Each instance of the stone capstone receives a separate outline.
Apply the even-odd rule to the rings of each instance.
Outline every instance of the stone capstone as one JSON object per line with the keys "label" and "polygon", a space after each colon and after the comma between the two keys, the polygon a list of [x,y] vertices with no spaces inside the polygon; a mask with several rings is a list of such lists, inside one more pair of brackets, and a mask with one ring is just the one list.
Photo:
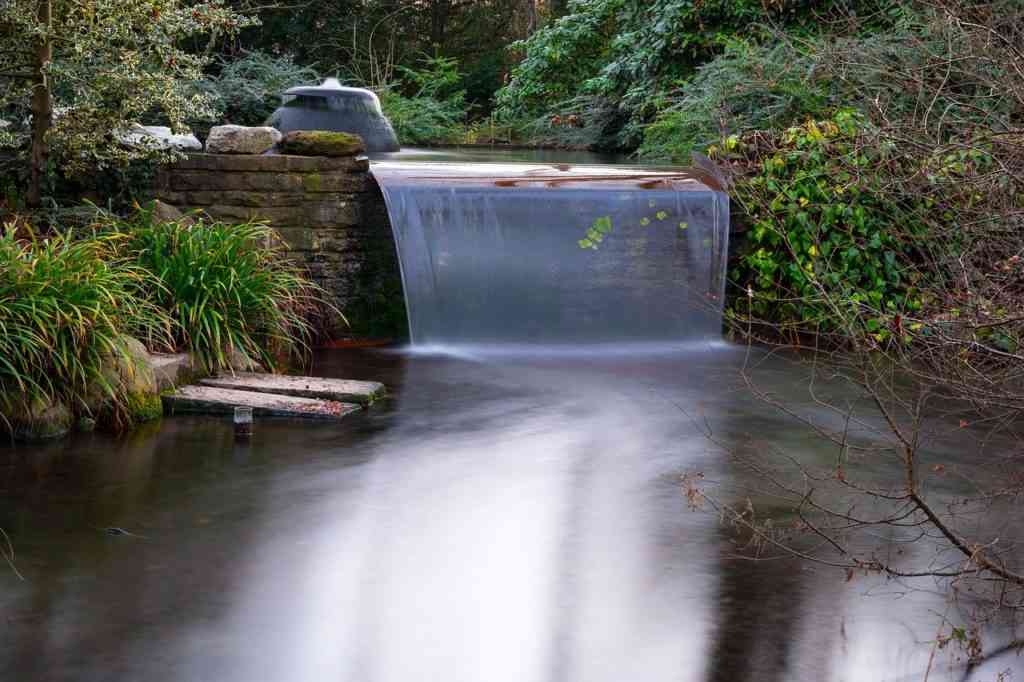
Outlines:
{"label": "stone capstone", "polygon": [[207,153],[226,154],[259,155],[273,148],[281,139],[281,133],[272,127],[249,127],[233,125],[216,126],[211,129],[206,142],[206,149]]}
{"label": "stone capstone", "polygon": [[279,145],[281,153],[302,156],[335,157],[348,157],[364,153],[367,148],[362,138],[357,135],[343,132],[317,131],[293,131],[284,135]]}

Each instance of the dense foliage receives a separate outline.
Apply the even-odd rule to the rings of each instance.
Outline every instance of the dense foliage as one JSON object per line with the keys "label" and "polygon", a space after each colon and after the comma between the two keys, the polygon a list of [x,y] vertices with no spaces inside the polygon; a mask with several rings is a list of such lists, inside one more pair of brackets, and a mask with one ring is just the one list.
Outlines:
{"label": "dense foliage", "polygon": [[22,412],[36,403],[48,404],[59,402],[73,410],[88,412],[96,403],[96,398],[112,400],[116,409],[127,399],[106,369],[111,357],[125,353],[122,342],[125,335],[140,336],[158,348],[166,344],[170,322],[161,310],[148,302],[149,273],[118,254],[124,236],[114,235],[76,239],[65,233],[42,238],[8,224],[0,238],[0,415]]}
{"label": "dense foliage", "polygon": [[[0,32],[4,47],[0,52],[0,112],[13,115],[12,124],[0,131],[0,145],[18,145],[28,138],[31,145],[30,203],[39,206],[44,175],[48,170],[51,149],[63,174],[80,174],[113,165],[122,167],[133,160],[167,155],[146,145],[118,143],[136,124],[160,122],[182,130],[186,121],[214,117],[211,98],[195,91],[190,84],[202,78],[209,55],[185,49],[185,42],[212,34],[233,34],[253,21],[230,10],[219,0],[191,4],[175,0],[96,0],[85,5],[67,0],[9,0],[0,5]],[[27,112],[31,114],[31,132],[16,129]]]}
{"label": "dense foliage", "polygon": [[755,171],[736,185],[735,196],[749,225],[733,277],[743,295],[736,304],[755,319],[772,322],[776,330],[785,329],[822,334],[850,332],[842,325],[847,319],[863,319],[867,330],[883,341],[889,327],[886,320],[895,315],[911,315],[922,308],[910,264],[914,257],[916,239],[926,234],[918,216],[918,197],[888,194],[885,185],[893,175],[905,173],[893,148],[865,129],[861,117],[851,112],[840,112],[831,120],[807,123],[776,135],[726,139],[726,153],[748,154],[755,158]]}
{"label": "dense foliage", "polygon": [[[316,0],[312,2],[268,5],[260,12],[261,27],[244,32],[239,40],[243,48],[262,50],[271,54],[291,53],[298,63],[313,66],[322,73],[378,89],[394,82],[399,67],[415,67],[425,56],[455,58],[462,66],[459,89],[466,90],[468,102],[473,106],[488,107],[493,94],[500,86],[513,56],[505,50],[509,44],[526,36],[557,8],[547,0]],[[237,0],[236,6],[242,10],[247,4]]]}
{"label": "dense foliage", "polygon": [[272,229],[260,222],[237,225],[188,219],[178,222],[155,221],[149,211],[142,211],[130,222],[115,222],[112,228],[127,235],[125,249],[148,275],[146,297],[174,321],[173,336],[176,345],[193,353],[202,367],[210,371],[230,367],[240,359],[244,366],[255,361],[273,369],[283,357],[304,358],[312,330],[308,318],[317,306],[325,304],[319,289],[282,255],[283,245]]}
{"label": "dense foliage", "polygon": [[829,89],[816,75],[814,60],[785,41],[767,45],[736,40],[726,45],[722,54],[697,68],[693,76],[677,94],[667,97],[655,120],[644,131],[639,155],[653,159],[665,159],[680,163],[689,163],[692,151],[702,152],[733,135],[754,130],[783,129],[802,118],[819,116],[828,112],[832,102]]}
{"label": "dense foliage", "polygon": [[401,78],[380,90],[382,108],[391,121],[400,140],[405,144],[423,144],[459,141],[465,133],[464,123],[466,116],[465,91],[460,88],[461,78],[456,60],[444,58],[430,58],[417,68],[400,67]]}
{"label": "dense foliage", "polygon": [[212,105],[223,119],[238,125],[262,126],[281,102],[283,93],[291,87],[319,82],[318,74],[313,68],[296,63],[290,55],[277,56],[254,50],[246,51],[231,59],[223,58],[218,65],[217,73],[199,83],[199,89],[208,95]]}
{"label": "dense foliage", "polygon": [[208,371],[257,361],[271,368],[290,357],[303,360],[311,332],[309,315],[314,308],[326,305],[319,289],[281,257],[279,238],[265,224],[232,225],[198,222],[159,222],[146,210],[129,220],[106,216],[78,235],[70,231],[41,236],[25,225],[8,224],[0,238],[0,416],[29,414],[39,406],[62,404],[75,414],[106,419],[113,425],[125,425],[136,408],[133,395],[116,368],[131,360],[126,342],[137,338],[152,350],[189,349]]}
{"label": "dense foliage", "polygon": [[[936,336],[935,320],[957,327],[968,314],[978,342],[1016,348],[1020,331],[1010,311],[1019,308],[1020,287],[1013,285],[1013,257],[1021,252],[1022,156],[1017,131],[1024,112],[1013,37],[1019,36],[1020,6],[1003,2],[907,13],[896,35],[864,35],[802,42],[811,76],[799,91],[814,93],[810,106],[790,108],[763,132],[754,131],[749,115],[730,116],[728,134],[709,150],[738,173],[735,195],[749,229],[739,247],[741,257],[734,270],[736,313],[764,323],[792,325],[806,332],[837,329],[841,338],[916,338],[925,349]],[[823,110],[839,112],[831,122],[819,125],[803,121]],[[1002,316],[1009,322],[992,326],[992,319]]]}
{"label": "dense foliage", "polygon": [[594,119],[601,121],[590,136],[590,145],[633,148],[640,143],[645,125],[674,98],[689,92],[690,81],[697,69],[736,44],[737,38],[752,39],[769,36],[769,24],[799,34],[813,34],[845,12],[867,9],[876,10],[875,20],[884,23],[891,20],[884,3],[814,2],[800,0],[766,3],[757,0],[696,2],[692,0],[570,0],[568,14],[540,30],[519,45],[526,57],[513,68],[511,81],[496,97],[502,114],[513,116],[551,114],[563,118],[573,114],[586,126]]}

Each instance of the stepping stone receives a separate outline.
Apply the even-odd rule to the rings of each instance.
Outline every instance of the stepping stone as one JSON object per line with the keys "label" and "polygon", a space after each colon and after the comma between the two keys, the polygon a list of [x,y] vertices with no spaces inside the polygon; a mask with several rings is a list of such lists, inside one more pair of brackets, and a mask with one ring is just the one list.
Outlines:
{"label": "stepping stone", "polygon": [[359,405],[337,401],[225,389],[206,386],[186,386],[163,397],[164,404],[170,413],[233,414],[235,407],[244,406],[252,407],[254,416],[337,420],[361,409]]}
{"label": "stepping stone", "polygon": [[234,376],[226,375],[201,380],[200,384],[204,386],[227,389],[332,400],[357,403],[367,405],[383,396],[385,389],[383,384],[376,382],[279,375],[242,372],[238,372]]}

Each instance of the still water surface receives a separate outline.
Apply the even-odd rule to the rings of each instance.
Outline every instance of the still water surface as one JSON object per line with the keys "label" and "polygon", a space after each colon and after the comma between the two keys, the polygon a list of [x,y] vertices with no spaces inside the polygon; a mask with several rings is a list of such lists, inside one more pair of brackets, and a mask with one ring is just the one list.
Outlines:
{"label": "still water surface", "polygon": [[[259,421],[251,444],[235,443],[229,423],[213,418],[171,418],[120,440],[96,434],[44,447],[0,447],[0,526],[11,534],[24,582],[0,565],[0,680],[281,682],[576,682],[920,680],[927,666],[939,617],[948,612],[942,594],[914,591],[785,560],[754,562],[735,558],[733,537],[714,515],[689,510],[679,481],[684,472],[700,471],[726,500],[764,502],[761,484],[702,434],[710,426],[720,443],[769,442],[810,463],[832,457],[814,439],[747,395],[736,379],[740,352],[722,347],[697,351],[546,359],[533,356],[443,356],[387,351],[329,351],[317,356],[318,375],[385,380],[392,398],[338,425]],[[798,372],[783,364],[765,366],[761,379],[810,411]],[[929,680],[963,678],[949,650],[937,652]],[[1019,664],[1012,654],[976,671],[969,679],[995,680],[997,672]]]}

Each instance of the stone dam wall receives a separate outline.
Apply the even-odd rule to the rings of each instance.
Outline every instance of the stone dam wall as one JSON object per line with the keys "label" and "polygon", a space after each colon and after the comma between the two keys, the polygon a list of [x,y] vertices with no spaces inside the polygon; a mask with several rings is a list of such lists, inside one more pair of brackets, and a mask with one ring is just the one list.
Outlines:
{"label": "stone dam wall", "polygon": [[264,219],[281,234],[290,257],[307,269],[312,279],[326,289],[350,322],[348,327],[339,319],[328,321],[336,335],[402,337],[407,333],[404,304],[397,255],[383,197],[370,172],[366,157],[307,157],[280,155],[235,155],[195,154],[159,172],[154,197],[183,211],[201,210],[213,219],[230,223]]}

